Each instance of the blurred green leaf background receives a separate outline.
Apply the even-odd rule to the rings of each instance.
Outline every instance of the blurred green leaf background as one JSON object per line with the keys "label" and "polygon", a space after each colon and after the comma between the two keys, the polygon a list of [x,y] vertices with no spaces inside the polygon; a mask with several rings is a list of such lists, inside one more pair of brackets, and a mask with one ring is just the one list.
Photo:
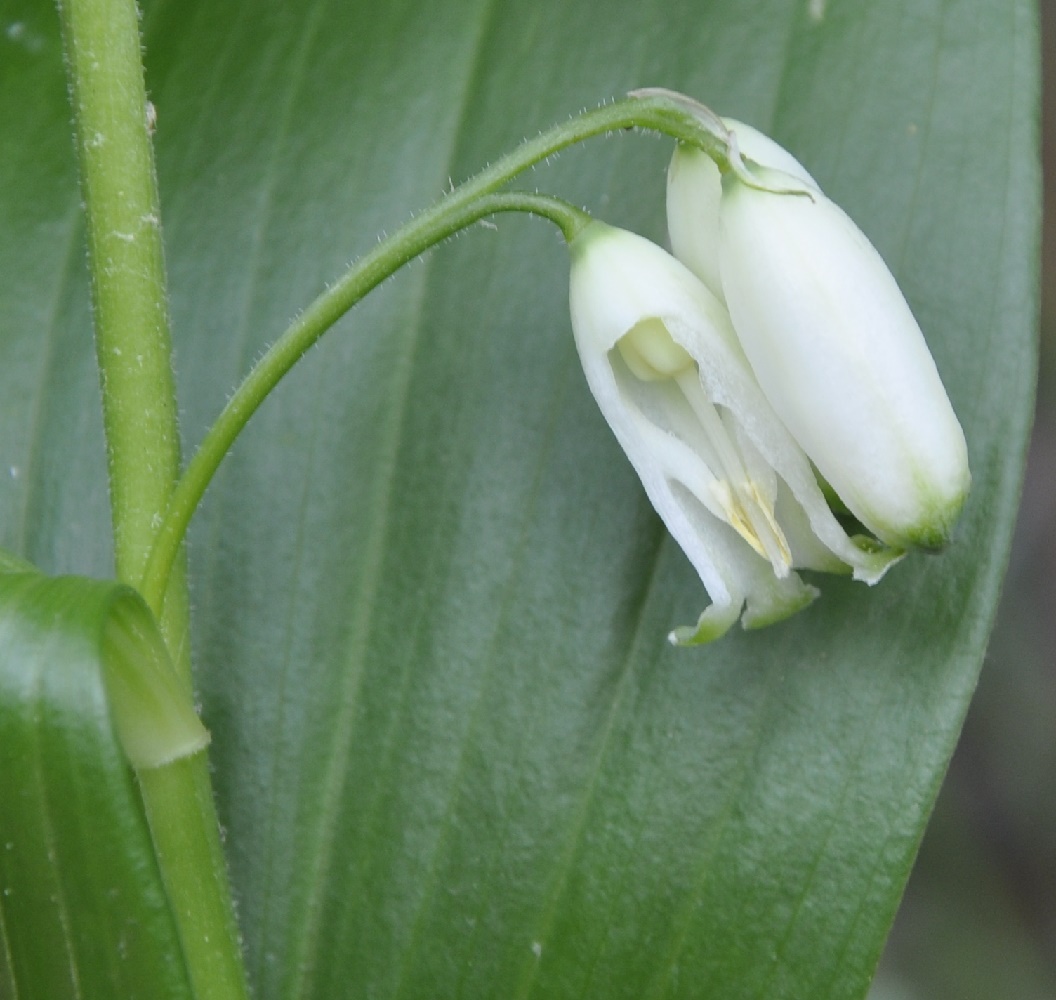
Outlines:
{"label": "blurred green leaf background", "polygon": [[1044,201],[1039,379],[1035,422],[1019,518],[999,614],[977,690],[890,939],[874,991],[875,1000],[1052,1000],[1056,995],[1056,207],[1056,1],[1042,0],[1043,135]]}

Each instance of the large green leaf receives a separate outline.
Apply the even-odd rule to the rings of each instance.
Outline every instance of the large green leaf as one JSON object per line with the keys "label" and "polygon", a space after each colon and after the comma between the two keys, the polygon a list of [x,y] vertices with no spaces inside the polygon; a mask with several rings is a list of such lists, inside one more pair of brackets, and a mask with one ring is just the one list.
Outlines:
{"label": "large green leaf", "polygon": [[164,647],[145,605],[126,587],[75,577],[46,578],[34,572],[5,572],[0,555],[0,996],[30,1000],[103,997],[179,1000],[192,997],[176,930],[131,771],[118,738],[108,695],[113,693],[116,646],[141,653]]}
{"label": "large green leaf", "polygon": [[[704,592],[658,523],[590,399],[570,342],[562,246],[540,223],[505,219],[437,251],[387,284],[329,335],[256,417],[205,502],[191,541],[197,669],[252,981],[259,997],[859,997],[864,994],[977,675],[1009,542],[1032,398],[1037,213],[1036,16],[1029,0],[642,2],[573,0],[363,4],[158,0],[144,10],[149,83],[154,101],[184,435],[192,447],[252,359],[350,257],[523,136],[636,85],[672,86],[768,131],[789,147],[871,236],[896,272],[925,330],[969,440],[975,487],[954,546],[941,557],[907,559],[876,590],[826,579],[821,601],[789,623],[692,652],[668,650],[663,635],[701,610]],[[110,572],[104,465],[67,109],[54,14],[45,0],[4,0],[0,93],[0,540],[51,571]],[[628,135],[596,141],[535,172],[529,181],[662,241],[664,143]]]}

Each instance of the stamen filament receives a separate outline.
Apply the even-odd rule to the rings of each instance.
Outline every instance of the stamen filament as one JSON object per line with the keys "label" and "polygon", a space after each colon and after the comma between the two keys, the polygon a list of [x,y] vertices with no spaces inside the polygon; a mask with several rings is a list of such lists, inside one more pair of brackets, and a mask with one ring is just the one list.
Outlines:
{"label": "stamen filament", "polygon": [[787,541],[775,517],[772,504],[751,478],[715,407],[707,397],[700,382],[699,375],[695,367],[675,375],[675,380],[700,423],[701,427],[719,458],[722,475],[712,486],[713,494],[725,511],[728,523],[760,556],[768,560],[779,577],[785,577],[791,569],[792,559]]}

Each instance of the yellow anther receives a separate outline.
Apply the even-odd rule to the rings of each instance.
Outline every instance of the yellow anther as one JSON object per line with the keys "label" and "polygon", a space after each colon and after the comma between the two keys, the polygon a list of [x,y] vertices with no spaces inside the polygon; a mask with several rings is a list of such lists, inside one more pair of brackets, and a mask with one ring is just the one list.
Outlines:
{"label": "yellow anther", "polygon": [[711,487],[712,493],[725,513],[727,522],[751,547],[759,556],[771,563],[778,576],[784,576],[792,566],[792,556],[784,534],[777,522],[772,507],[753,482],[745,482],[734,488],[726,480],[716,480]]}

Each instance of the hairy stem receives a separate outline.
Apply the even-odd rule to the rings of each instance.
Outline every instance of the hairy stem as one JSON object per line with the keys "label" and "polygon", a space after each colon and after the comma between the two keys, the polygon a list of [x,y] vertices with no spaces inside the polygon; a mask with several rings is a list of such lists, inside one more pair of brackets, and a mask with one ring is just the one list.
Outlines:
{"label": "hairy stem", "polygon": [[138,583],[179,470],[179,447],[158,197],[149,133],[136,8],[131,0],[62,0],[60,7],[73,106],[82,190],[86,212],[97,359],[100,370],[109,470],[116,570],[120,580]]}
{"label": "hairy stem", "polygon": [[219,838],[206,752],[200,752],[164,766],[140,771],[138,777],[155,848],[179,931],[196,1000],[249,1000],[238,930],[233,917],[225,863]]}
{"label": "hairy stem", "polygon": [[313,344],[356,303],[410,260],[462,229],[498,212],[527,212],[553,221],[569,240],[591,217],[558,199],[536,194],[510,192],[461,198],[452,195],[378,245],[308,307],[266,353],[239,386],[203,440],[175,490],[139,590],[149,605],[155,608],[165,593],[169,571],[195,509],[230,447],[264,399]]}
{"label": "hairy stem", "polygon": [[[137,12],[133,0],[59,0],[77,148],[86,219],[97,359],[100,373],[108,462],[116,573],[121,580],[135,584],[140,580],[179,473],[179,445],[158,198],[148,120]],[[201,1000],[245,1000],[247,990],[204,753],[141,775],[140,785],[158,859],[196,996]],[[170,560],[174,568],[153,606],[187,698],[191,699],[186,582],[179,545]]]}

